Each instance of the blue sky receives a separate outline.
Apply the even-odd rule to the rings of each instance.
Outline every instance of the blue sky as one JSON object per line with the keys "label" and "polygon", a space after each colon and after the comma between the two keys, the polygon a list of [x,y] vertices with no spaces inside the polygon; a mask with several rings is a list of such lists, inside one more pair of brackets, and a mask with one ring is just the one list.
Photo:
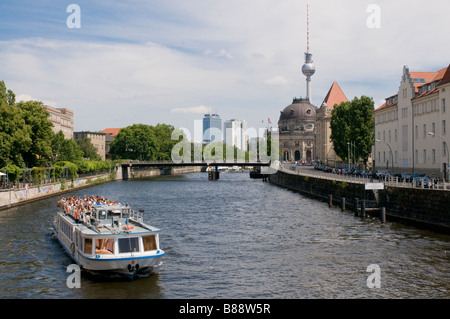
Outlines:
{"label": "blue sky", "polygon": [[[269,117],[275,125],[281,110],[292,102],[292,97],[306,95],[305,79],[301,72],[306,46],[306,0],[181,0],[83,1],[1,0],[0,5],[0,78],[22,100],[35,99],[56,107],[66,107],[75,111],[75,130],[97,131],[110,127],[123,127],[136,123],[150,124],[165,123],[193,131],[194,121],[201,120],[204,112],[218,112],[224,120],[235,118],[247,120],[250,127],[259,128]],[[413,71],[436,71],[449,65],[450,42],[446,33],[450,5],[447,0],[431,0],[425,3],[418,0],[370,0],[310,0],[311,53],[317,70],[312,80],[312,101],[319,106],[333,82],[337,81],[349,99],[363,95],[372,96],[377,106],[385,98],[397,92],[404,64]],[[68,29],[66,22],[70,14],[65,9],[72,3],[80,5],[81,29]],[[381,28],[370,29],[366,22],[370,15],[366,8],[371,4],[377,4],[381,10]]]}

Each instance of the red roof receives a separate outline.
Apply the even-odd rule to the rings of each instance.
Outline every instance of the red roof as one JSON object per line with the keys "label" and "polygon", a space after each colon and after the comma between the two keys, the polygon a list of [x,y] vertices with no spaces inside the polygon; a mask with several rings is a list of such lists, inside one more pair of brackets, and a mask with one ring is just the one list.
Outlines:
{"label": "red roof", "polygon": [[338,105],[344,102],[348,102],[347,98],[337,83],[338,82],[333,82],[332,86],[331,87],[322,104],[322,106],[324,102],[330,110],[334,108],[334,105]]}
{"label": "red roof", "polygon": [[439,85],[443,85],[449,83],[450,83],[450,64],[449,66],[446,70],[446,71],[443,76],[439,84]]}
{"label": "red roof", "polygon": [[398,101],[396,101],[396,102],[388,104],[386,103],[388,102],[385,103],[374,111],[378,111],[381,110],[397,105],[398,103]]}
{"label": "red roof", "polygon": [[[439,86],[440,85],[450,82],[450,66],[434,72],[410,72],[411,79],[423,79],[423,81],[419,81],[413,82],[415,89],[416,93],[418,92],[420,87],[430,83],[436,81],[440,80]],[[374,111],[377,111],[393,106],[397,105],[398,101],[390,104],[385,103]],[[437,91],[437,89],[433,89],[433,90],[425,92],[420,95],[415,96],[414,98],[418,98],[427,95],[431,94]],[[389,98],[385,99],[388,100]]]}
{"label": "red roof", "polygon": [[120,129],[121,128],[107,128],[102,131],[102,133],[104,133],[108,134],[112,136],[116,136],[118,133]]}
{"label": "red roof", "polygon": [[442,79],[448,68],[447,67],[438,71],[432,72],[410,72],[411,78],[414,79],[424,79],[425,82],[414,82],[414,85],[417,91],[419,87],[424,85],[425,83],[429,83]]}

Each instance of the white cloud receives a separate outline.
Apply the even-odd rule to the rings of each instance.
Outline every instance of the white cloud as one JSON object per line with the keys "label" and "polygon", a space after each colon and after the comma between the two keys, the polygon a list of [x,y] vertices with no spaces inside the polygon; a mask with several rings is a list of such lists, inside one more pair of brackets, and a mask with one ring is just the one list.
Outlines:
{"label": "white cloud", "polygon": [[288,84],[289,83],[284,77],[280,76],[275,76],[271,78],[264,81],[265,84],[275,86],[284,86]]}
{"label": "white cloud", "polygon": [[185,113],[204,114],[210,112],[210,108],[206,106],[202,105],[197,106],[184,108],[175,108],[170,111],[173,113]]}
{"label": "white cloud", "polygon": [[48,100],[44,100],[25,94],[20,94],[15,97],[16,102],[21,102],[21,101],[25,102],[30,101],[41,101],[45,105],[53,107],[57,107],[57,103],[53,101]]}
{"label": "white cloud", "polygon": [[[87,3],[82,9],[82,14],[98,14],[102,17],[82,16],[82,28],[75,33],[63,27],[66,36],[34,38],[29,37],[0,42],[0,60],[1,80],[18,95],[27,95],[54,102],[57,107],[67,107],[75,111],[75,126],[77,130],[99,130],[108,127],[121,127],[140,122],[152,124],[162,122],[186,128],[203,112],[202,106],[209,105],[225,119],[235,117],[246,119],[253,128],[269,117],[275,122],[281,110],[292,101],[292,96],[305,96],[305,78],[301,72],[306,46],[306,1],[246,0],[217,0],[213,2],[200,0],[170,2],[137,2],[131,7],[115,2],[107,2],[111,14],[100,14],[101,6],[91,11]],[[333,82],[337,81],[349,100],[356,96],[367,95],[378,101],[396,93],[404,65],[408,65],[412,71],[435,71],[449,65],[450,42],[441,40],[446,37],[447,11],[435,9],[448,7],[447,0],[435,0],[432,6],[422,6],[420,0],[378,1],[381,9],[381,29],[369,29],[366,24],[368,3],[354,0],[323,0],[310,3],[310,41],[316,72],[312,79],[312,97],[315,104],[320,104]],[[428,49],[438,46],[439,50]]]}

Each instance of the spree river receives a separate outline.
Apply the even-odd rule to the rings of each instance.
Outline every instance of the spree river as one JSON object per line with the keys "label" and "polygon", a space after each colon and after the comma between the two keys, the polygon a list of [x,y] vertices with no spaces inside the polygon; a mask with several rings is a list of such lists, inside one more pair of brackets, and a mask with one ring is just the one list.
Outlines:
{"label": "spree river", "polygon": [[337,208],[329,208],[327,204],[259,180],[252,180],[246,172],[221,174],[219,181],[209,181],[206,173],[195,173],[177,176],[162,176],[148,179],[108,183],[76,191],[66,196],[93,194],[128,203],[136,209],[144,209],[146,222],[161,229],[160,243],[166,254],[153,274],[131,281],[112,278],[99,278],[83,273],[81,277],[81,288],[67,288],[66,281],[69,275],[66,267],[73,263],[52,235],[50,225],[55,215],[58,196],[0,212],[0,298],[32,299],[37,298],[91,299],[96,298],[153,298],[157,299],[200,298],[316,299],[331,298],[448,298],[450,294],[450,236],[392,222],[381,224],[377,219],[356,217],[350,212],[342,212]]}

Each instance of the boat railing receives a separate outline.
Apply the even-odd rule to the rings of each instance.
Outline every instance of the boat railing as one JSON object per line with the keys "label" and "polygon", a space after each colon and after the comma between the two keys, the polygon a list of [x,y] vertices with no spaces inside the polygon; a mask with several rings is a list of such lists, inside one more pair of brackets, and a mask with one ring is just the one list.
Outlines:
{"label": "boat railing", "polygon": [[130,219],[138,223],[142,223],[143,221],[143,216],[142,218],[143,212],[144,211],[139,211],[131,210],[130,213]]}

